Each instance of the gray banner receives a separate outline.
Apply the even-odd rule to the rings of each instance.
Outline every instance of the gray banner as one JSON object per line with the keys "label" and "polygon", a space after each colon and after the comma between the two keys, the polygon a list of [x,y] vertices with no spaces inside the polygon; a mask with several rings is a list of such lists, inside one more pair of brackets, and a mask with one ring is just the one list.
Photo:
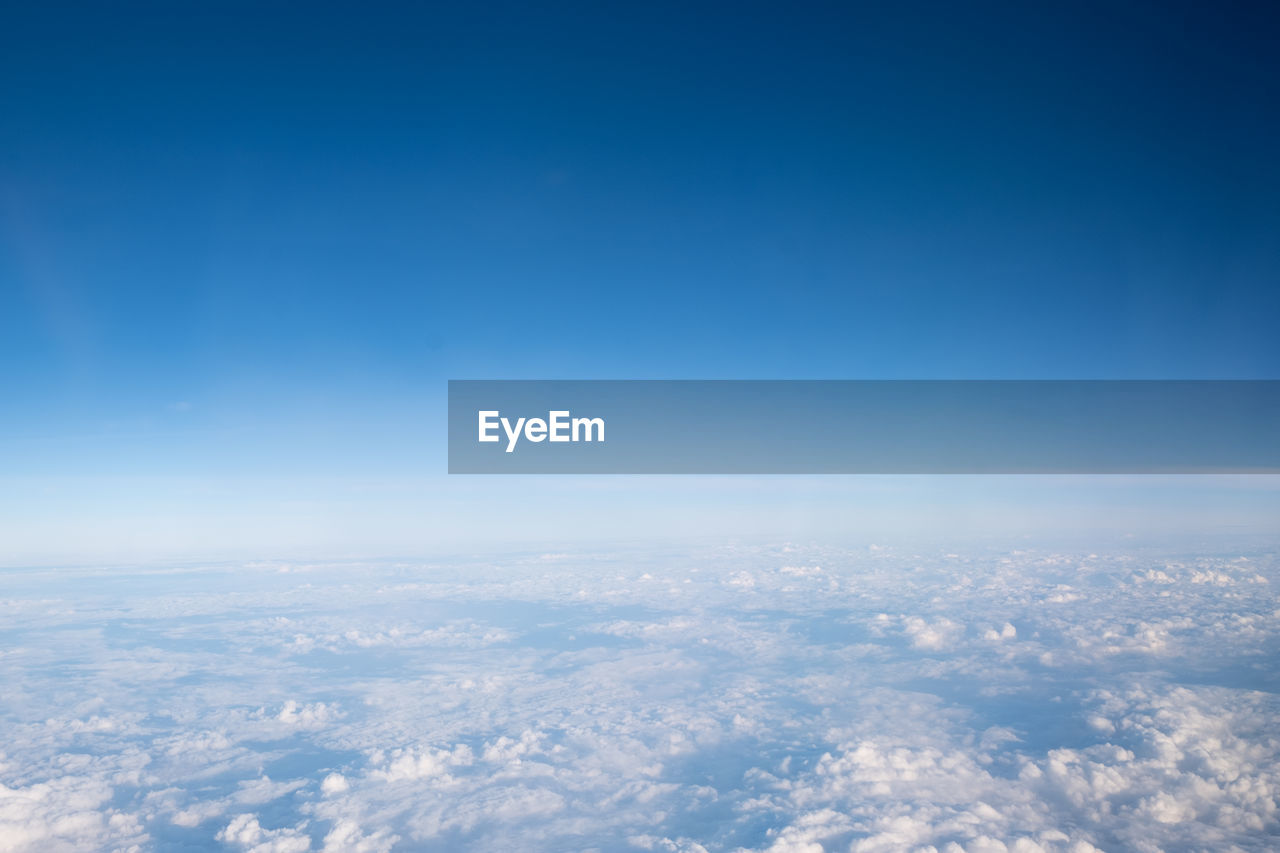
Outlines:
{"label": "gray banner", "polygon": [[1280,473],[1280,381],[591,381],[449,381],[449,473],[739,474],[862,473]]}

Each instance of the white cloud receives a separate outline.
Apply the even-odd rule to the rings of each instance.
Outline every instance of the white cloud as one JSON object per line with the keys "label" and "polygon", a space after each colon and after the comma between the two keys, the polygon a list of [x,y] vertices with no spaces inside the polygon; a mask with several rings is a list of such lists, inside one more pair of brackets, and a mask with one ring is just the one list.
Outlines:
{"label": "white cloud", "polygon": [[[301,728],[316,728],[341,717],[341,711],[333,705],[320,702],[301,705],[294,700],[288,700],[274,716],[275,719],[289,726],[295,726]],[[265,709],[261,709],[259,713],[265,713]]]}
{"label": "white cloud", "polygon": [[346,778],[340,773],[333,772],[329,774],[322,780],[321,787],[322,792],[327,795],[339,794],[349,790],[349,784]]}
{"label": "white cloud", "polygon": [[332,829],[325,836],[323,842],[323,853],[388,853],[399,840],[399,836],[388,834],[385,830],[365,835],[354,821],[344,819],[336,822]]}
{"label": "white cloud", "polygon": [[110,807],[112,790],[103,778],[67,775],[22,787],[10,787],[0,784],[0,851],[103,849],[127,849],[143,843],[148,839],[136,815]]}
{"label": "white cloud", "polygon": [[427,746],[396,749],[388,753],[378,750],[371,755],[371,763],[377,767],[369,773],[371,778],[393,783],[397,782],[435,779],[446,781],[450,779],[449,771],[455,768],[469,766],[474,759],[471,749],[463,744],[452,749],[436,748]]}
{"label": "white cloud", "polygon": [[230,823],[217,834],[216,839],[230,845],[236,846],[248,853],[302,853],[311,849],[311,839],[298,828],[288,827],[273,830],[265,829],[261,826],[256,816],[249,814],[240,814],[233,818]]}
{"label": "white cloud", "polygon": [[931,622],[915,615],[906,619],[903,624],[903,630],[910,639],[914,648],[930,651],[938,651],[951,649],[965,633],[963,624],[944,617]]}

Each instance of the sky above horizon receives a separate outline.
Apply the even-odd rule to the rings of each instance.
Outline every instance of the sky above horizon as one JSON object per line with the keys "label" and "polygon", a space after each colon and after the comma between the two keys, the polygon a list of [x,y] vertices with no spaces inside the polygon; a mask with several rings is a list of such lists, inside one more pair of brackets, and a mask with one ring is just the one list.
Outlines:
{"label": "sky above horizon", "polygon": [[[352,549],[426,546],[438,532],[479,533],[550,492],[528,529],[587,528],[611,512],[656,518],[719,506],[707,527],[819,510],[832,489],[857,513],[885,503],[874,485],[578,485],[562,481],[495,488],[443,477],[446,378],[1280,378],[1280,162],[1273,154],[1280,123],[1280,15],[1266,8],[1154,5],[895,4],[889,7],[646,4],[623,10],[585,4],[343,7],[270,4],[64,6],[54,2],[6,10],[0,39],[0,504],[7,562],[57,553],[287,548],[317,540]],[[1138,486],[1129,501],[1195,516],[1240,513],[1258,530],[1276,507],[1276,485],[1183,484],[1184,500],[1165,498],[1159,482]],[[1083,502],[1085,526],[1116,500],[1082,501],[1052,486],[1012,485],[996,500],[987,486],[916,483],[913,506],[951,518],[975,501],[1016,512],[1026,489],[1043,491],[1037,511]]]}

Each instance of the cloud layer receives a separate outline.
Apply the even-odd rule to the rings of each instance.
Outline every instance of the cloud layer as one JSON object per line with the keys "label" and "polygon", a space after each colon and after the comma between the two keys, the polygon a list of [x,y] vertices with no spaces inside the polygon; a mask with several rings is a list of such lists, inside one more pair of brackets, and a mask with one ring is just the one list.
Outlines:
{"label": "cloud layer", "polygon": [[0,779],[0,851],[107,850],[388,851],[392,850],[919,851],[1265,850],[1277,844],[1280,788],[1280,604],[1275,547],[1171,553],[1134,545],[1104,553],[1016,550],[914,552],[897,548],[775,547],[616,554],[554,554],[442,564],[251,565],[144,571],[18,572],[4,578]]}

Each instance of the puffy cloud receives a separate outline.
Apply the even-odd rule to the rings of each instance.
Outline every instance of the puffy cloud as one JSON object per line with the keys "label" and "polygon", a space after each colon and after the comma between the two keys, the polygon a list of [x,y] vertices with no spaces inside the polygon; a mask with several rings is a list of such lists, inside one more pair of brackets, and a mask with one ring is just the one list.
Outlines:
{"label": "puffy cloud", "polygon": [[388,853],[399,840],[399,836],[389,834],[385,831],[380,831],[370,834],[364,834],[358,824],[351,820],[343,819],[336,822],[333,827],[325,836],[323,842],[323,853]]}
{"label": "puffy cloud", "polygon": [[[321,702],[301,705],[294,700],[287,700],[273,718],[287,725],[303,728],[316,728],[340,717],[341,713],[334,705]],[[261,709],[259,713],[263,713],[266,709]]]}
{"label": "puffy cloud", "polygon": [[379,749],[372,754],[371,761],[377,767],[369,773],[371,778],[393,783],[402,781],[435,780],[447,782],[451,779],[449,772],[453,768],[469,766],[474,760],[471,749],[465,745],[459,745],[451,749],[425,747],[412,747],[393,750],[388,754]]}
{"label": "puffy cloud", "polygon": [[648,835],[635,835],[628,838],[628,843],[643,850],[656,851],[663,853],[709,853],[706,847],[688,838],[673,839]]}
{"label": "puffy cloud", "polygon": [[964,625],[944,617],[931,623],[922,618],[913,616],[908,618],[904,624],[904,631],[911,640],[913,648],[932,651],[945,650],[951,648],[964,633]]}
{"label": "puffy cloud", "polygon": [[238,847],[248,853],[302,853],[311,849],[311,838],[298,828],[288,827],[273,830],[263,829],[256,816],[249,814],[239,814],[216,835],[216,840]]}
{"label": "puffy cloud", "polygon": [[321,786],[322,792],[327,795],[339,794],[349,790],[349,784],[346,778],[340,773],[329,773],[322,781]]}
{"label": "puffy cloud", "polygon": [[1006,621],[1003,626],[998,630],[994,628],[989,629],[984,632],[984,639],[996,642],[1015,639],[1017,635],[1016,627]]}
{"label": "puffy cloud", "polygon": [[136,814],[114,808],[110,805],[113,791],[106,779],[99,776],[64,775],[23,787],[9,787],[0,783],[0,851],[117,849],[121,850],[138,849],[148,838]]}
{"label": "puffy cloud", "polygon": [[831,839],[848,835],[852,825],[848,817],[830,809],[801,813],[783,828],[769,833],[773,838],[767,849],[771,853],[822,853]]}

